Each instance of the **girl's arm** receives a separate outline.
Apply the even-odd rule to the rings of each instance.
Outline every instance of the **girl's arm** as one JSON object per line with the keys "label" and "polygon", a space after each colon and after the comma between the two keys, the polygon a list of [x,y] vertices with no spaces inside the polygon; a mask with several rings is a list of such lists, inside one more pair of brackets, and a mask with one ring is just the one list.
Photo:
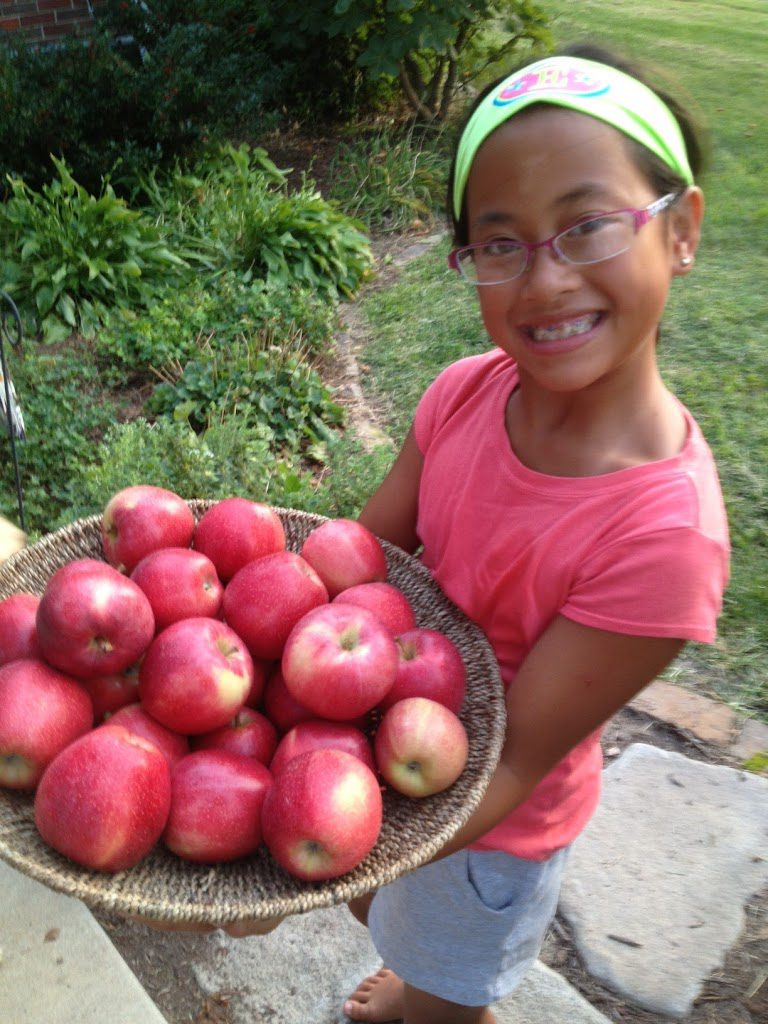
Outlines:
{"label": "girl's arm", "polygon": [[574,747],[618,711],[669,664],[684,646],[684,640],[623,635],[586,627],[561,616],[555,619],[529,654],[507,692],[507,721],[506,738],[500,760],[483,800],[465,826],[441,849],[435,860],[454,852],[480,838],[526,799],[541,780]]}
{"label": "girl's arm", "polygon": [[377,536],[390,542],[410,553],[416,551],[420,544],[416,529],[419,485],[422,471],[423,459],[415,440],[413,427],[411,427],[400,451],[388,474],[366,504],[359,517],[360,521]]}

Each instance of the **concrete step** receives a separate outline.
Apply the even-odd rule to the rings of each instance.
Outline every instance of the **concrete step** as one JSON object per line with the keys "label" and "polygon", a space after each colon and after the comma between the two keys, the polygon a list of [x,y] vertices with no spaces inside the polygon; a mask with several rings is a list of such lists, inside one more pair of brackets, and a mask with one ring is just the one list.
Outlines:
{"label": "concrete step", "polygon": [[0,1024],[165,1024],[165,1020],[85,905],[75,899],[52,891],[0,861],[0,900],[2,927],[0,935]]}

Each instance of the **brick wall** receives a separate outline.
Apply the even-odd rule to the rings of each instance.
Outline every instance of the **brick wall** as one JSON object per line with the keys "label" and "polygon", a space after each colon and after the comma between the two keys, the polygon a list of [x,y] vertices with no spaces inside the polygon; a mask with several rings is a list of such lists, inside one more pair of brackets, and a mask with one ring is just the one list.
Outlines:
{"label": "brick wall", "polygon": [[93,24],[94,11],[100,7],[103,0],[23,0],[13,3],[0,3],[0,31],[11,32],[22,32],[30,41],[43,43],[56,41],[67,35],[88,33]]}

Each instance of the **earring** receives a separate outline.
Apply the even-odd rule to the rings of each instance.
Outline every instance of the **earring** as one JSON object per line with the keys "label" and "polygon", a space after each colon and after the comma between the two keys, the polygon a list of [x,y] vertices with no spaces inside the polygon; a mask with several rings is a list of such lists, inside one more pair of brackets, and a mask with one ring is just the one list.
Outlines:
{"label": "earring", "polygon": [[680,259],[680,265],[686,267],[692,265],[694,259],[690,256],[685,256]]}

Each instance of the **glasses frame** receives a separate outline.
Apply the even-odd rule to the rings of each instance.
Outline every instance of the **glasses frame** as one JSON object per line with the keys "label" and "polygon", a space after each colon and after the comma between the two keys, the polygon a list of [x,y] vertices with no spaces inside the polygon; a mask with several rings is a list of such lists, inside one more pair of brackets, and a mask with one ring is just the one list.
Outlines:
{"label": "glasses frame", "polygon": [[499,242],[476,243],[455,248],[448,254],[448,263],[450,268],[458,272],[462,279],[475,286],[482,287],[508,283],[524,275],[530,267],[534,253],[540,248],[549,248],[556,257],[566,263],[578,266],[590,265],[612,259],[628,251],[631,245],[609,256],[587,261],[575,261],[566,256],[558,246],[559,239],[578,226],[618,214],[631,214],[634,219],[634,232],[636,236],[641,227],[669,207],[680,198],[681,192],[667,193],[644,208],[625,208],[588,216],[578,220],[565,229],[544,240],[535,243],[513,240],[508,240],[512,246],[525,253],[525,261],[519,273],[493,281],[481,281],[468,276],[461,262],[463,256]]}

